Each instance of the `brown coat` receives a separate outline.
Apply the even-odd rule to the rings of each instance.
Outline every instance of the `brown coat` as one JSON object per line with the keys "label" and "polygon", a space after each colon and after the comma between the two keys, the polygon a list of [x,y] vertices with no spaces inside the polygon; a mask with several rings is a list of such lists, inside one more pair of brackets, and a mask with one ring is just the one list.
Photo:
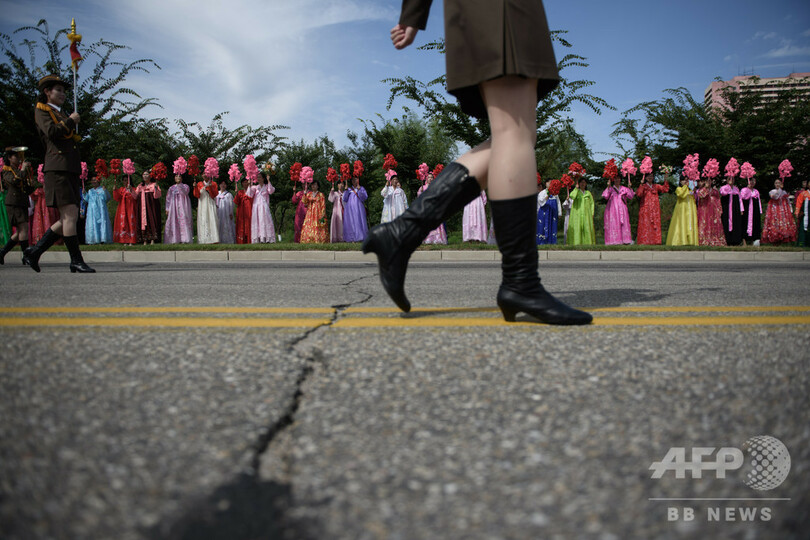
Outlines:
{"label": "brown coat", "polygon": [[81,161],[76,141],[74,140],[75,122],[62,112],[49,107],[53,112],[56,122],[48,112],[39,108],[35,109],[35,119],[41,141],[45,149],[44,172],[57,171],[65,171],[77,174],[81,174]]}
{"label": "brown coat", "polygon": [[[509,75],[516,75],[538,79],[538,101],[556,87],[560,80],[542,0],[444,0],[447,90],[458,98],[462,109],[473,116],[486,117],[486,112],[478,88],[479,83]],[[400,24],[425,29],[432,0],[403,0]]]}
{"label": "brown coat", "polygon": [[22,207],[27,208],[29,204],[28,196],[23,192],[22,188],[23,178],[9,166],[5,166],[2,171],[2,179],[3,187],[6,192],[5,206]]}

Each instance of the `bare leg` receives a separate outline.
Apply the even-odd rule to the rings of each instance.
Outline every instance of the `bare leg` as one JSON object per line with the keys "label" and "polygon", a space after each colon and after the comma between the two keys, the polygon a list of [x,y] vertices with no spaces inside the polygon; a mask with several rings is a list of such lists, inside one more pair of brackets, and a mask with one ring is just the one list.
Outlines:
{"label": "bare leg", "polygon": [[503,200],[523,197],[536,194],[536,160],[535,156],[536,124],[537,80],[513,76],[508,76],[482,83],[480,87],[486,104],[492,133],[488,175],[489,197],[493,200]]}
{"label": "bare leg", "polygon": [[28,241],[28,224],[26,223],[17,226],[17,231],[14,236],[18,238],[11,237],[13,239],[22,242]]}
{"label": "bare leg", "polygon": [[488,184],[488,176],[491,151],[491,138],[476,146],[455,161],[465,166],[470,171],[470,175],[476,178],[482,190],[486,189]]}
{"label": "bare leg", "polygon": [[67,205],[59,206],[60,220],[54,223],[51,227],[52,231],[63,236],[75,236],[77,233],[77,226],[79,209],[77,205],[73,204],[69,204]]}

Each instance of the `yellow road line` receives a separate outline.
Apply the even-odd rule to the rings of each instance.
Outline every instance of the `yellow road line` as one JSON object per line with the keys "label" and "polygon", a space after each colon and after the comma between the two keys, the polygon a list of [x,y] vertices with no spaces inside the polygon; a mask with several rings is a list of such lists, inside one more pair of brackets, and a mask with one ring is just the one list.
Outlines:
{"label": "yellow road line", "polygon": [[[801,312],[810,311],[810,306],[694,306],[646,307],[641,306],[637,307],[579,308],[591,312],[649,313],[684,312],[706,313],[715,312],[779,312],[796,311]],[[497,307],[430,307],[414,309],[411,313],[431,312],[459,313],[490,312],[499,312]],[[348,314],[365,313],[401,313],[400,309],[393,307],[358,307],[348,307],[344,312]]]}
{"label": "yellow road line", "polygon": [[691,312],[701,313],[704,312],[778,312],[797,311],[799,312],[810,311],[810,306],[730,306],[726,307],[722,306],[700,306],[694,307],[684,306],[670,307],[663,306],[659,307],[622,307],[600,308],[587,309],[591,312],[617,312],[640,313]]}
{"label": "yellow road line", "polygon": [[310,308],[240,307],[0,307],[0,313],[128,313],[211,313],[234,314],[332,314],[336,311],[332,308]]}
{"label": "yellow road line", "polygon": [[[598,317],[594,319],[593,326],[660,326],[755,325],[771,325],[810,324],[810,316],[728,316],[724,317],[630,317],[626,318],[614,317]],[[373,317],[339,319],[331,328],[365,328],[388,327],[493,327],[538,326],[532,322],[522,322],[508,323],[500,318],[479,318],[473,317],[465,318],[443,317],[393,318]]]}
{"label": "yellow road line", "polygon": [[305,318],[212,318],[162,317],[111,317],[107,318],[97,317],[0,317],[0,327],[42,327],[75,326],[130,327],[163,327],[186,328],[315,328],[329,323],[331,319]]}

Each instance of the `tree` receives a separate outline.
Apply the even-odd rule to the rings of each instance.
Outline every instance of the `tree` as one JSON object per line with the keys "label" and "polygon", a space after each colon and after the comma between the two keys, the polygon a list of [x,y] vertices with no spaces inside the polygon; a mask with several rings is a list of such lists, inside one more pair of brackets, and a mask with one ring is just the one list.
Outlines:
{"label": "tree", "polygon": [[[680,165],[687,154],[699,153],[702,162],[714,157],[723,164],[733,156],[741,162],[748,161],[757,169],[761,187],[763,178],[769,183],[778,176],[778,164],[788,158],[796,169],[793,178],[795,184],[799,176],[806,177],[810,168],[810,156],[807,146],[810,135],[810,101],[797,90],[787,90],[776,93],[776,97],[764,99],[760,93],[739,93],[728,87],[723,93],[728,107],[713,108],[695,100],[687,88],[667,89],[668,97],[657,101],[644,102],[626,111],[613,134],[615,137],[636,138],[640,148],[645,148],[654,160],[664,164]],[[636,128],[641,121],[642,128]]]}
{"label": "tree", "polygon": [[[445,76],[442,75],[426,83],[417,80],[409,76],[404,78],[389,78],[382,81],[392,86],[387,106],[389,110],[396,98],[403,98],[416,104],[424,113],[428,120],[435,120],[453,139],[461,142],[470,147],[474,147],[487,139],[490,133],[488,121],[472,118],[462,112],[460,107],[455,101],[449,102],[444,94]],[[583,104],[597,114],[601,114],[602,109],[615,109],[603,99],[583,91],[595,83],[589,80],[569,80],[561,74],[564,70],[574,67],[589,67],[585,57],[569,53],[558,62],[558,67],[561,77],[560,84],[537,105],[537,140],[536,147],[542,156],[547,150],[550,156],[560,153],[560,149],[548,148],[559,140],[560,128],[555,129],[555,124],[569,123],[563,131],[569,131],[574,128],[570,124],[567,114],[575,103]],[[443,54],[445,49],[444,41],[440,40],[418,47],[418,50],[436,51]],[[571,44],[563,37],[566,31],[551,31],[552,40],[567,48],[572,48]],[[547,175],[558,174],[564,171],[545,171]]]}
{"label": "tree", "polygon": [[[32,117],[36,103],[38,79],[49,73],[58,74],[68,81],[72,81],[72,69],[62,60],[70,57],[66,52],[69,45],[67,39],[60,39],[70,31],[64,27],[51,36],[48,22],[43,18],[34,26],[23,26],[11,34],[33,34],[33,38],[26,37],[20,44],[26,48],[27,58],[18,52],[11,36],[0,32],[0,47],[5,60],[0,66],[0,105],[4,113],[0,119],[0,129],[30,149],[28,156],[41,162],[43,152]],[[97,156],[97,148],[104,139],[99,134],[113,132],[120,123],[134,120],[139,112],[149,106],[158,106],[154,98],[143,98],[133,90],[122,85],[133,71],[149,72],[150,68],[161,69],[152,59],[142,59],[127,63],[115,60],[116,53],[127,47],[104,40],[100,40],[81,49],[85,59],[81,65],[77,88],[68,91],[70,103],[72,94],[77,92],[78,110],[82,117],[78,132],[83,138],[79,148],[83,156]],[[97,63],[91,69],[88,64],[92,59]]]}

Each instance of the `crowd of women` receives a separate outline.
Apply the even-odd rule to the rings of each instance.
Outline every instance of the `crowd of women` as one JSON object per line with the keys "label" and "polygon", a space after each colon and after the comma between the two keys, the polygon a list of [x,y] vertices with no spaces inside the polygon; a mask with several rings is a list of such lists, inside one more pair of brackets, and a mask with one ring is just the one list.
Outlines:
{"label": "crowd of women", "polygon": [[[187,161],[180,157],[174,165],[174,183],[165,193],[165,209],[161,209],[162,192],[155,179],[166,175],[160,164],[142,173],[142,182],[134,186],[129,176],[110,193],[101,184],[101,178],[111,173],[120,173],[120,164],[112,159],[110,170],[96,162],[96,175],[82,195],[85,243],[153,244],[161,241],[167,244],[195,242],[191,196],[198,199],[196,219],[196,243],[250,244],[271,243],[278,240],[269,201],[275,190],[265,174],[246,158],[246,178],[234,165],[229,172],[231,182],[241,186],[232,194],[225,179],[217,182],[219,166],[212,157],[205,161],[209,174],[193,184],[186,183],[190,163],[195,172],[194,155]],[[715,160],[708,160],[701,177],[696,155],[688,157],[676,191],[677,201],[665,241],[666,245],[696,245],[717,246],[766,243],[777,244],[796,242],[807,246],[808,205],[810,197],[806,181],[790,195],[782,187],[792,168],[787,160],[780,167],[780,177],[769,194],[764,229],[761,225],[762,204],[750,163],[740,167],[733,158],[726,168],[725,184],[719,189],[713,185],[720,168]],[[358,160],[351,175],[345,174],[338,182],[330,169],[331,190],[324,196],[310,166],[292,172],[301,185],[291,198],[295,208],[294,243],[363,242],[368,230],[366,203],[368,192],[359,184],[364,168]],[[604,244],[609,245],[627,244],[654,245],[662,244],[660,195],[669,192],[670,167],[660,167],[664,182],[656,183],[649,156],[641,162],[642,179],[636,188],[631,184],[636,165],[629,159],[622,164],[623,186],[615,160],[608,161],[603,175],[609,182],[602,195],[604,203]],[[560,180],[542,181],[538,174],[537,217],[537,244],[595,245],[594,220],[595,202],[583,167],[575,162]],[[487,227],[486,194],[482,190],[479,196],[463,208],[462,237],[465,242],[495,242],[492,226]],[[393,166],[390,161],[380,195],[383,201],[381,223],[393,221],[408,208],[408,200]],[[29,194],[29,232],[35,243],[58,218],[58,209],[46,207],[41,185]],[[432,170],[424,162],[415,172],[421,183],[417,197],[427,190],[443,168],[440,164]],[[7,149],[3,169],[9,183],[25,171],[15,153]],[[425,244],[447,244],[447,226],[443,223],[425,237]],[[640,201],[635,241],[632,233],[627,203],[635,197]],[[0,224],[6,244],[13,231],[0,207]],[[748,185],[740,190],[735,184],[736,174],[742,174]],[[113,220],[108,210],[109,200],[118,202]],[[326,201],[332,205],[331,219],[327,225]],[[558,225],[562,226],[562,240],[558,239]],[[133,164],[124,162],[131,173]]]}
{"label": "crowd of women", "polygon": [[[794,169],[786,159],[779,166],[779,176],[770,192],[763,226],[761,218],[763,211],[760,193],[756,187],[755,170],[747,161],[741,166],[733,157],[725,167],[725,183],[719,188],[714,184],[720,173],[718,160],[711,159],[699,171],[699,156],[695,154],[686,157],[675,194],[677,199],[665,240],[665,245],[723,246],[797,243],[803,246],[810,246],[808,231],[808,206],[810,198],[806,180],[791,194],[784,190],[784,182]],[[631,158],[622,162],[621,171],[626,185],[622,184],[618,168],[613,158],[607,162],[603,174],[609,183],[601,196],[605,202],[604,223],[604,245],[634,244],[661,245],[662,238],[660,195],[669,192],[669,177],[673,169],[664,165],[660,169],[664,182],[656,184],[650,157],[645,157],[640,166],[642,178],[637,188],[633,188],[632,177],[638,172]],[[558,222],[563,219],[563,242],[568,245],[582,245],[595,244],[594,223],[594,197],[588,190],[584,167],[574,162],[560,180],[543,181],[538,177],[538,209],[537,244],[558,244]],[[633,240],[628,204],[636,196],[639,201],[636,241]],[[747,185],[741,189],[735,185],[738,174]],[[560,191],[566,189],[564,201],[560,202]]]}

